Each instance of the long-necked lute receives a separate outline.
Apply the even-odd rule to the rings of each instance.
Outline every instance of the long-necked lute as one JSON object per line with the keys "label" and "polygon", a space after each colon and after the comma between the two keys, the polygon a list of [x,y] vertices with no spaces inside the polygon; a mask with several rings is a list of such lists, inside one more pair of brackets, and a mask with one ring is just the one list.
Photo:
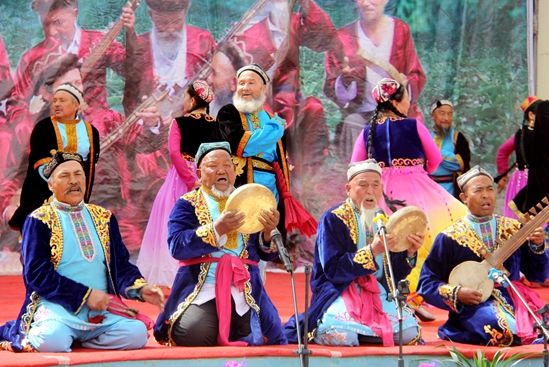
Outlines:
{"label": "long-necked lute", "polygon": [[476,290],[482,293],[482,303],[490,297],[495,283],[488,277],[488,273],[491,268],[501,269],[505,261],[526,241],[528,237],[534,230],[542,225],[549,217],[549,199],[545,197],[542,201],[532,208],[524,216],[524,222],[527,223],[508,239],[503,242],[494,252],[483,254],[484,259],[482,262],[472,261],[466,261],[461,263],[452,270],[449,277],[449,284],[458,285]]}

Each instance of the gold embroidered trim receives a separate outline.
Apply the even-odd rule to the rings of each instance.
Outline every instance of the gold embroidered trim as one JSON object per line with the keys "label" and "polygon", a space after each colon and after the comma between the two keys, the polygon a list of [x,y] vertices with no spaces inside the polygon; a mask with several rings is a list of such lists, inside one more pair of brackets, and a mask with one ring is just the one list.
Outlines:
{"label": "gold embroidered trim", "polygon": [[399,167],[416,166],[420,165],[420,166],[424,165],[424,159],[422,158],[417,158],[413,159],[407,158],[394,158],[396,159],[392,159],[391,164],[393,167]]}
{"label": "gold embroidered trim", "polygon": [[258,160],[252,158],[252,162],[253,168],[261,169],[264,170],[268,171],[272,171],[274,170],[272,165],[262,161]]}
{"label": "gold embroidered trim", "polygon": [[496,289],[492,294],[496,302],[494,303],[496,319],[501,331],[495,329],[490,325],[484,325],[483,329],[491,337],[487,345],[498,346],[503,346],[505,347],[513,345],[514,337],[505,316],[505,311],[509,312],[512,315],[514,315],[512,308],[502,295],[500,290]]}
{"label": "gold embroidered trim", "polygon": [[109,224],[112,213],[108,210],[99,206],[92,204],[85,204],[89,212],[93,222],[102,246],[105,256],[105,260],[110,274],[110,245]]}
{"label": "gold embroidered trim", "polygon": [[349,229],[351,238],[354,244],[357,245],[359,237],[358,225],[354,211],[352,207],[348,202],[345,202],[337,208],[331,212],[338,217],[345,225]]}
{"label": "gold embroidered trim", "polygon": [[463,159],[459,154],[455,154],[456,160],[457,160],[460,167],[460,172],[462,172],[464,168],[464,163]]}
{"label": "gold embroidered trim", "polygon": [[235,167],[235,172],[236,176],[240,176],[244,171],[244,168],[246,164],[246,158],[238,157],[233,155],[232,154],[231,159]]}
{"label": "gold embroidered trim", "polygon": [[[464,219],[460,219],[442,232],[462,246],[468,248],[478,256],[482,258],[482,254],[488,251],[488,249],[473,229]],[[500,244],[510,238],[520,227],[520,223],[513,219],[496,215],[497,231],[497,240],[495,249],[499,248]]]}
{"label": "gold embroidered trim", "polygon": [[67,145],[65,149],[65,151],[72,152],[76,152],[77,150],[77,145],[78,141],[77,134],[76,124],[65,124],[64,123],[67,137]]}
{"label": "gold embroidered trim", "polygon": [[454,285],[446,284],[441,286],[440,286],[438,290],[439,294],[442,298],[444,303],[454,312],[458,312],[457,307],[458,298],[457,297],[459,291],[461,287],[460,285]]}
{"label": "gold embroidered trim", "polygon": [[88,288],[88,289],[84,296],[80,305],[76,311],[75,310],[74,314],[78,314],[86,303],[88,298],[91,293],[92,289],[90,288]]}
{"label": "gold embroidered trim", "polygon": [[31,217],[38,219],[48,227],[51,231],[50,246],[50,260],[56,270],[59,265],[63,251],[63,234],[59,217],[55,209],[50,205],[44,205],[31,213]]}
{"label": "gold embroidered trim", "polygon": [[198,227],[195,232],[197,236],[201,238],[203,242],[208,244],[212,246],[213,247],[217,247],[215,235],[213,225],[213,223],[209,223],[209,224]]}
{"label": "gold embroidered trim", "polygon": [[364,269],[369,270],[375,271],[377,270],[374,257],[372,252],[370,246],[365,246],[365,247],[357,251],[353,259],[354,262],[363,266]]}
{"label": "gold embroidered trim", "polygon": [[167,344],[171,346],[175,346],[176,344],[172,338],[173,328],[175,324],[179,318],[186,310],[198,295],[203,286],[208,272],[211,264],[207,263],[201,263],[200,266],[200,272],[198,276],[198,280],[195,286],[193,291],[186,297],[184,301],[179,304],[174,312],[165,322],[169,324],[168,335],[168,340]]}
{"label": "gold embroidered trim", "polygon": [[40,297],[37,292],[33,291],[30,296],[30,303],[26,306],[26,310],[24,314],[23,314],[21,318],[20,329],[21,333],[26,336],[29,331],[34,318],[34,316],[38,307],[38,304],[40,300]]}
{"label": "gold embroidered trim", "polygon": [[133,284],[125,289],[125,292],[126,298],[130,298],[128,296],[128,292],[132,290],[136,290],[140,289],[146,285],[149,284],[143,278],[139,278],[135,280]]}

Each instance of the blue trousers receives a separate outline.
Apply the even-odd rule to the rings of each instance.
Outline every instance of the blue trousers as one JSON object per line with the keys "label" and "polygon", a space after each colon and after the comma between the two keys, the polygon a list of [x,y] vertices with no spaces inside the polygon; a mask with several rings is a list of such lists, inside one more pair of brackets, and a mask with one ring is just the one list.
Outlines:
{"label": "blue trousers", "polygon": [[126,318],[109,313],[108,316],[111,322],[104,326],[99,326],[93,330],[82,330],[68,326],[67,324],[57,320],[47,320],[35,326],[31,325],[27,338],[32,346],[39,352],[70,352],[73,341],[79,341],[83,347],[87,348],[102,349],[139,349],[144,347],[148,338],[146,327],[141,321]]}

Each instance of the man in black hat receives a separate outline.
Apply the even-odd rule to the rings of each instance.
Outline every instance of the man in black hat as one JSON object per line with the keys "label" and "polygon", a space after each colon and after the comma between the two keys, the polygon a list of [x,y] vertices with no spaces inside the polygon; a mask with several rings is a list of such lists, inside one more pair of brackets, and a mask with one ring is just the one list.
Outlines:
{"label": "man in black hat", "polygon": [[136,266],[129,262],[129,254],[121,238],[116,219],[109,210],[84,202],[86,183],[82,157],[78,153],[56,152],[41,172],[53,194],[53,201],[37,209],[27,217],[22,234],[23,273],[26,291],[25,300],[17,319],[0,326],[0,346],[11,351],[70,352],[73,341],[80,341],[83,347],[103,349],[140,349],[147,343],[147,329],[152,326],[152,321],[142,317],[123,316],[118,311],[126,309],[118,297],[141,300],[163,307],[164,299],[160,289],[146,283]]}

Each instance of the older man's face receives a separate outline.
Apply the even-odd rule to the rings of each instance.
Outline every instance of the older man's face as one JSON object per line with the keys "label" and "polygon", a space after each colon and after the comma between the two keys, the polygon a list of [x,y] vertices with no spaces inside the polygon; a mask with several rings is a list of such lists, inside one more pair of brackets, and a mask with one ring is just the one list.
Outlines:
{"label": "older man's face", "polygon": [[200,180],[202,185],[210,189],[213,187],[220,192],[225,192],[234,186],[236,177],[234,165],[228,152],[224,150],[219,149],[210,152],[204,157],[200,163],[199,172],[200,170]]}
{"label": "older man's face", "polygon": [[266,90],[266,86],[261,78],[258,74],[253,71],[248,70],[241,73],[237,81],[237,88],[236,92],[237,96],[246,101],[259,100],[264,94]]}
{"label": "older man's face", "polygon": [[381,183],[381,178],[379,174],[371,171],[367,171],[356,175],[351,181],[346,184],[347,193],[357,208],[373,209],[378,207],[378,203],[380,202],[383,192],[383,187]]}
{"label": "older man's face", "polygon": [[437,129],[446,133],[452,126],[453,120],[453,108],[448,105],[442,105],[434,110],[431,115],[435,125]]}
{"label": "older man's face", "polygon": [[149,9],[149,14],[153,23],[153,25],[158,32],[159,37],[166,41],[170,41],[178,38],[184,27],[185,26],[186,10],[181,10],[173,12],[163,12]]}
{"label": "older man's face", "polygon": [[73,206],[79,204],[84,199],[86,183],[85,173],[80,163],[76,161],[68,161],[59,165],[52,174],[48,183],[49,188],[53,193],[55,198],[59,201]]}
{"label": "older man's face", "polygon": [[224,91],[228,90],[233,93],[236,88],[236,79],[234,76],[236,72],[230,60],[224,53],[220,52],[216,52],[213,57],[211,63],[211,72],[208,78],[208,83],[212,86],[213,90],[216,94]]}
{"label": "older man's face", "polygon": [[50,38],[60,42],[63,48],[68,48],[73,40],[76,30],[77,9],[69,8],[64,8],[56,10],[50,11],[40,17],[46,38]]}

